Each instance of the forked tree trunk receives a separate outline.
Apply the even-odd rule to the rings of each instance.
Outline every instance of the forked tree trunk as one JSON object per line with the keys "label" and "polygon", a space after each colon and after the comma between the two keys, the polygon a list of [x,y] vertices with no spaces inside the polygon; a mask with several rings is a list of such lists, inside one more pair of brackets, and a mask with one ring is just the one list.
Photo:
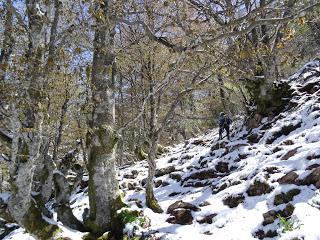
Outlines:
{"label": "forked tree trunk", "polygon": [[56,232],[57,226],[49,224],[42,216],[43,201],[37,201],[42,194],[44,189],[40,189],[38,193],[34,194],[33,191],[35,186],[33,180],[38,178],[35,168],[44,165],[45,156],[43,150],[46,146],[47,142],[44,136],[44,106],[42,100],[40,84],[42,59],[44,54],[42,45],[43,37],[43,20],[41,15],[39,15],[37,8],[40,4],[40,1],[33,0],[26,0],[30,36],[31,40],[27,54],[27,56],[26,77],[22,82],[25,86],[27,90],[21,95],[21,101],[17,105],[19,108],[14,109],[14,117],[12,121],[12,128],[14,133],[14,137],[12,145],[12,164],[10,170],[12,197],[7,205],[10,213],[17,223],[24,227],[29,233],[40,239],[50,239]]}

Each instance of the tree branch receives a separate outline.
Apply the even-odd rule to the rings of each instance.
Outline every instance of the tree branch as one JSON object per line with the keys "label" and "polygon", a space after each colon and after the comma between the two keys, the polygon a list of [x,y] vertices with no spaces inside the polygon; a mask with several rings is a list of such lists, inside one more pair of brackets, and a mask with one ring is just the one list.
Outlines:
{"label": "tree branch", "polygon": [[292,14],[286,17],[280,18],[259,19],[250,24],[250,25],[242,30],[224,33],[210,39],[203,40],[203,41],[191,47],[193,49],[205,44],[212,43],[225,38],[232,37],[240,36],[248,33],[254,29],[255,28],[262,25],[272,25],[277,24],[286,23],[297,18],[302,16],[306,12],[318,6],[320,6],[320,2],[311,5],[307,7],[302,9],[294,14]]}
{"label": "tree branch", "polygon": [[210,75],[206,77],[201,80],[196,84],[193,85],[193,87],[190,87],[186,88],[178,93],[174,101],[170,106],[169,110],[166,114],[158,129],[156,130],[156,134],[159,134],[167,124],[172,116],[174,112],[175,109],[183,97],[187,94],[195,90],[209,79],[212,75],[211,73]]}
{"label": "tree branch", "polygon": [[147,103],[151,96],[157,93],[162,90],[162,89],[168,85],[170,80],[173,75],[177,70],[177,66],[184,60],[186,54],[182,53],[177,60],[172,68],[172,70],[168,72],[168,73],[162,82],[156,86],[153,93],[149,93],[144,99],[140,109],[140,111],[136,116],[135,118],[128,122],[116,132],[118,132],[118,134],[122,135],[122,132],[125,130],[137,121],[138,121],[141,116],[143,115],[145,107]]}

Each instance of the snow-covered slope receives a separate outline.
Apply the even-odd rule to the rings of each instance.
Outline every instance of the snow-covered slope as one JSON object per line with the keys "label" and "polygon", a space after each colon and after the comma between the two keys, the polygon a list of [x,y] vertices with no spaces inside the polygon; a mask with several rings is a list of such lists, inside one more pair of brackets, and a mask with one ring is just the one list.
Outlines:
{"label": "snow-covered slope", "polygon": [[[274,119],[264,119],[262,125],[249,133],[245,131],[238,133],[231,142],[218,143],[217,129],[197,139],[191,139],[187,144],[175,146],[168,154],[157,161],[158,171],[158,176],[155,180],[157,187],[155,192],[162,208],[166,211],[170,205],[179,200],[201,207],[199,211],[191,211],[193,218],[192,224],[188,225],[173,224],[166,222],[170,214],[155,214],[147,208],[144,213],[151,218],[152,230],[159,231],[156,235],[165,239],[245,239],[262,238],[267,236],[284,239],[292,239],[296,237],[303,239],[320,239],[320,229],[313,224],[320,221],[320,209],[310,205],[315,194],[316,187],[320,188],[320,87],[319,83],[320,69],[320,61],[315,61],[308,64],[288,80],[295,91],[294,97],[290,102],[286,110]],[[147,175],[147,163],[143,162],[122,171],[123,182],[129,183],[129,187],[142,182]],[[290,218],[293,224],[293,231],[281,232],[277,214]],[[139,199],[144,207],[144,195],[142,190],[138,189],[130,190],[126,189],[126,200]],[[127,179],[135,169],[140,174],[134,179]],[[212,223],[198,223],[208,216],[212,218]],[[162,176],[161,172],[168,173]]]}
{"label": "snow-covered slope", "polygon": [[[300,239],[313,240],[320,239],[320,229],[317,225],[320,220],[320,199],[319,195],[320,179],[320,61],[316,60],[305,66],[288,80],[294,91],[294,96],[290,101],[286,109],[279,115],[272,119],[264,118],[259,128],[248,131],[240,126],[233,126],[233,137],[231,142],[218,141],[217,129],[185,143],[172,147],[168,153],[157,160],[157,171],[155,181],[155,194],[164,212],[163,214],[154,213],[145,206],[145,197],[143,188],[147,174],[147,162],[143,161],[131,166],[121,168],[119,177],[121,188],[125,193],[125,200],[132,208],[143,209],[145,215],[151,219],[151,225],[143,234],[151,234],[157,239],[209,240],[216,239],[226,240],[269,239]],[[88,206],[88,199],[84,190],[72,198],[74,212],[80,220],[83,209]],[[20,236],[22,229],[18,229],[5,239],[25,239]],[[80,235],[73,239],[79,239]]]}

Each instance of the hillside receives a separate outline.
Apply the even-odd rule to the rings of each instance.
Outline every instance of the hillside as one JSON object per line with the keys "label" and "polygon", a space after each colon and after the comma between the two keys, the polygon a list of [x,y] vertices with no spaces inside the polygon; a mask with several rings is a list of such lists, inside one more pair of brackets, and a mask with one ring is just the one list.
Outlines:
{"label": "hillside", "polygon": [[[231,141],[218,141],[217,128],[202,136],[172,147],[169,152],[157,160],[156,186],[155,193],[160,205],[165,212],[161,214],[154,213],[145,206],[143,185],[147,176],[147,162],[143,161],[130,166],[123,166],[119,172],[120,187],[125,193],[125,201],[133,209],[143,209],[143,214],[151,219],[151,225],[146,229],[137,229],[128,223],[127,230],[138,235],[151,235],[154,239],[191,240],[222,239],[302,239],[311,240],[320,239],[320,229],[315,225],[320,219],[320,184],[320,68],[320,59],[307,64],[287,80],[294,91],[294,97],[290,100],[282,113],[272,119],[263,119],[259,127],[248,131],[237,121],[232,126],[233,135]],[[79,219],[88,205],[87,190],[84,178],[81,190],[71,198],[73,210]],[[33,239],[19,228],[3,239]],[[71,231],[62,227],[66,236],[72,239],[80,239],[83,234]],[[279,216],[287,219],[282,225]]]}

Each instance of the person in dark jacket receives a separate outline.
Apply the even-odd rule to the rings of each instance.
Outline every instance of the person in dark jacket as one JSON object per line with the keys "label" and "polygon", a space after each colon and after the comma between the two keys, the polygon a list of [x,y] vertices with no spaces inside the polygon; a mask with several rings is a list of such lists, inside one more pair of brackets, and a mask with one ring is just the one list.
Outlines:
{"label": "person in dark jacket", "polygon": [[219,115],[219,120],[218,118],[219,124],[219,140],[223,139],[222,138],[222,135],[224,131],[225,129],[227,133],[227,137],[229,141],[230,139],[230,125],[232,121],[231,120],[228,116],[226,116],[224,112],[221,112]]}

